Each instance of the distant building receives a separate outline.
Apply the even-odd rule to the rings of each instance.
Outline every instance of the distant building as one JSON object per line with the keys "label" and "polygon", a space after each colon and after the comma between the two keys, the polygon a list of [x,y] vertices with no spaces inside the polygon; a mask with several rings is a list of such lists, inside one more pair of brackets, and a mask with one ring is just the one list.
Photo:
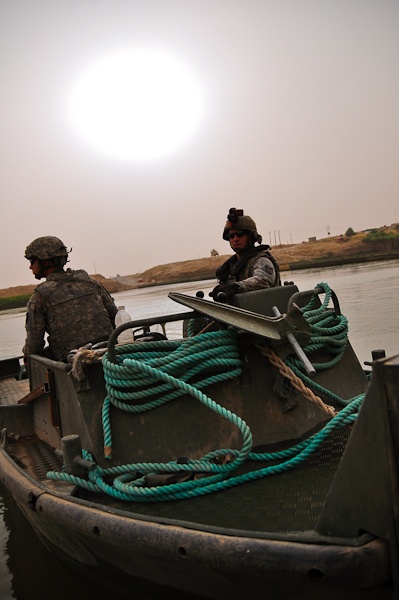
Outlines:
{"label": "distant building", "polygon": [[312,237],[309,237],[308,240],[310,242],[316,242],[316,236]]}

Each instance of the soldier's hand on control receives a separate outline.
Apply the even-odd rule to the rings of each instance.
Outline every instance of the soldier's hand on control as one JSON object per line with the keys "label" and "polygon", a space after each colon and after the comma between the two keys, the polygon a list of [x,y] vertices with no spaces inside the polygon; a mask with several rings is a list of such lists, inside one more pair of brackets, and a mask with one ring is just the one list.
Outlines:
{"label": "soldier's hand on control", "polygon": [[240,287],[237,283],[229,283],[227,284],[220,284],[215,287],[209,294],[210,297],[213,297],[214,300],[218,301],[218,294],[223,292],[225,300],[230,298],[239,291]]}

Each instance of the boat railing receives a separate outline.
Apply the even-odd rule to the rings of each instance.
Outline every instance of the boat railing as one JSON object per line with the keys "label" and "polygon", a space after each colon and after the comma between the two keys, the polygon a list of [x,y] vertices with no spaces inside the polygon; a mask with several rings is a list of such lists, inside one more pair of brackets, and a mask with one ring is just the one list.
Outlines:
{"label": "boat railing", "polygon": [[108,343],[108,355],[111,362],[116,363],[116,354],[115,347],[120,334],[127,329],[131,329],[146,328],[155,325],[159,325],[179,321],[183,321],[184,319],[201,317],[201,314],[194,311],[185,311],[187,312],[165,315],[156,317],[148,318],[126,322],[115,328],[110,337]]}
{"label": "boat railing", "polygon": [[[326,293],[324,289],[320,287],[316,287],[311,290],[299,291],[293,294],[288,301],[288,305],[287,310],[292,309],[295,304],[302,307],[306,303],[310,301],[312,297],[317,296]],[[332,300],[335,313],[337,316],[341,315],[341,311],[339,303],[337,296],[333,290],[330,290]]]}

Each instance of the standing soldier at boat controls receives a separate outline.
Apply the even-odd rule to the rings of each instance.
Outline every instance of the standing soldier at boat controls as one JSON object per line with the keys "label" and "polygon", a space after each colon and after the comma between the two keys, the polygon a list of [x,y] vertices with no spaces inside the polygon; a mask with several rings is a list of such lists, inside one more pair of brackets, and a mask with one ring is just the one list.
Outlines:
{"label": "standing soldier at boat controls", "polygon": [[281,282],[278,263],[270,251],[270,246],[266,244],[262,245],[262,236],[258,234],[256,225],[252,218],[244,213],[241,209],[231,208],[228,214],[226,223],[223,232],[223,239],[230,242],[231,249],[236,253],[217,269],[216,274],[219,283],[209,294],[214,300],[218,300],[218,294],[223,293],[223,298],[229,299],[235,294],[267,288],[280,286]]}
{"label": "standing soldier at boat controls", "polygon": [[[69,352],[88,343],[96,343],[107,340],[115,326],[115,316],[118,310],[107,290],[97,281],[89,276],[85,270],[63,269],[68,260],[68,250],[59,238],[52,236],[45,236],[36,239],[29,244],[25,251],[25,258],[30,261],[30,268],[36,279],[47,279],[36,287],[28,303],[26,319],[26,338],[23,350],[25,364],[30,354],[41,354],[59,361],[66,361]],[[45,348],[45,333],[48,333],[48,347]]]}

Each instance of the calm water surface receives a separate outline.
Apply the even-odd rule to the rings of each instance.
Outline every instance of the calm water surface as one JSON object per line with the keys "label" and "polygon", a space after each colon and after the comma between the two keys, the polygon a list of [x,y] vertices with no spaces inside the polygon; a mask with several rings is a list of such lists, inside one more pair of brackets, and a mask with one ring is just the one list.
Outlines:
{"label": "calm water surface", "polygon": [[[321,282],[327,283],[337,294],[342,312],[349,320],[349,338],[361,363],[370,360],[372,350],[383,348],[388,356],[399,353],[399,260],[297,271],[283,272],[282,279],[294,282],[300,290],[312,289]],[[107,596],[59,563],[43,546],[20,513],[9,493],[0,484],[0,600],[35,600],[39,598],[43,600],[68,600],[72,599],[81,600],[100,599]],[[134,320],[159,314],[174,314],[188,310],[166,297],[170,291],[180,291],[193,296],[197,290],[202,290],[207,294],[216,285],[214,280],[128,291],[112,295],[118,305],[124,305]],[[0,316],[0,359],[20,355],[24,340],[25,310],[4,311]],[[181,322],[168,325],[167,334],[170,339],[181,337]],[[132,600],[142,600],[132,589]],[[117,600],[117,596],[113,595],[113,600]]]}

